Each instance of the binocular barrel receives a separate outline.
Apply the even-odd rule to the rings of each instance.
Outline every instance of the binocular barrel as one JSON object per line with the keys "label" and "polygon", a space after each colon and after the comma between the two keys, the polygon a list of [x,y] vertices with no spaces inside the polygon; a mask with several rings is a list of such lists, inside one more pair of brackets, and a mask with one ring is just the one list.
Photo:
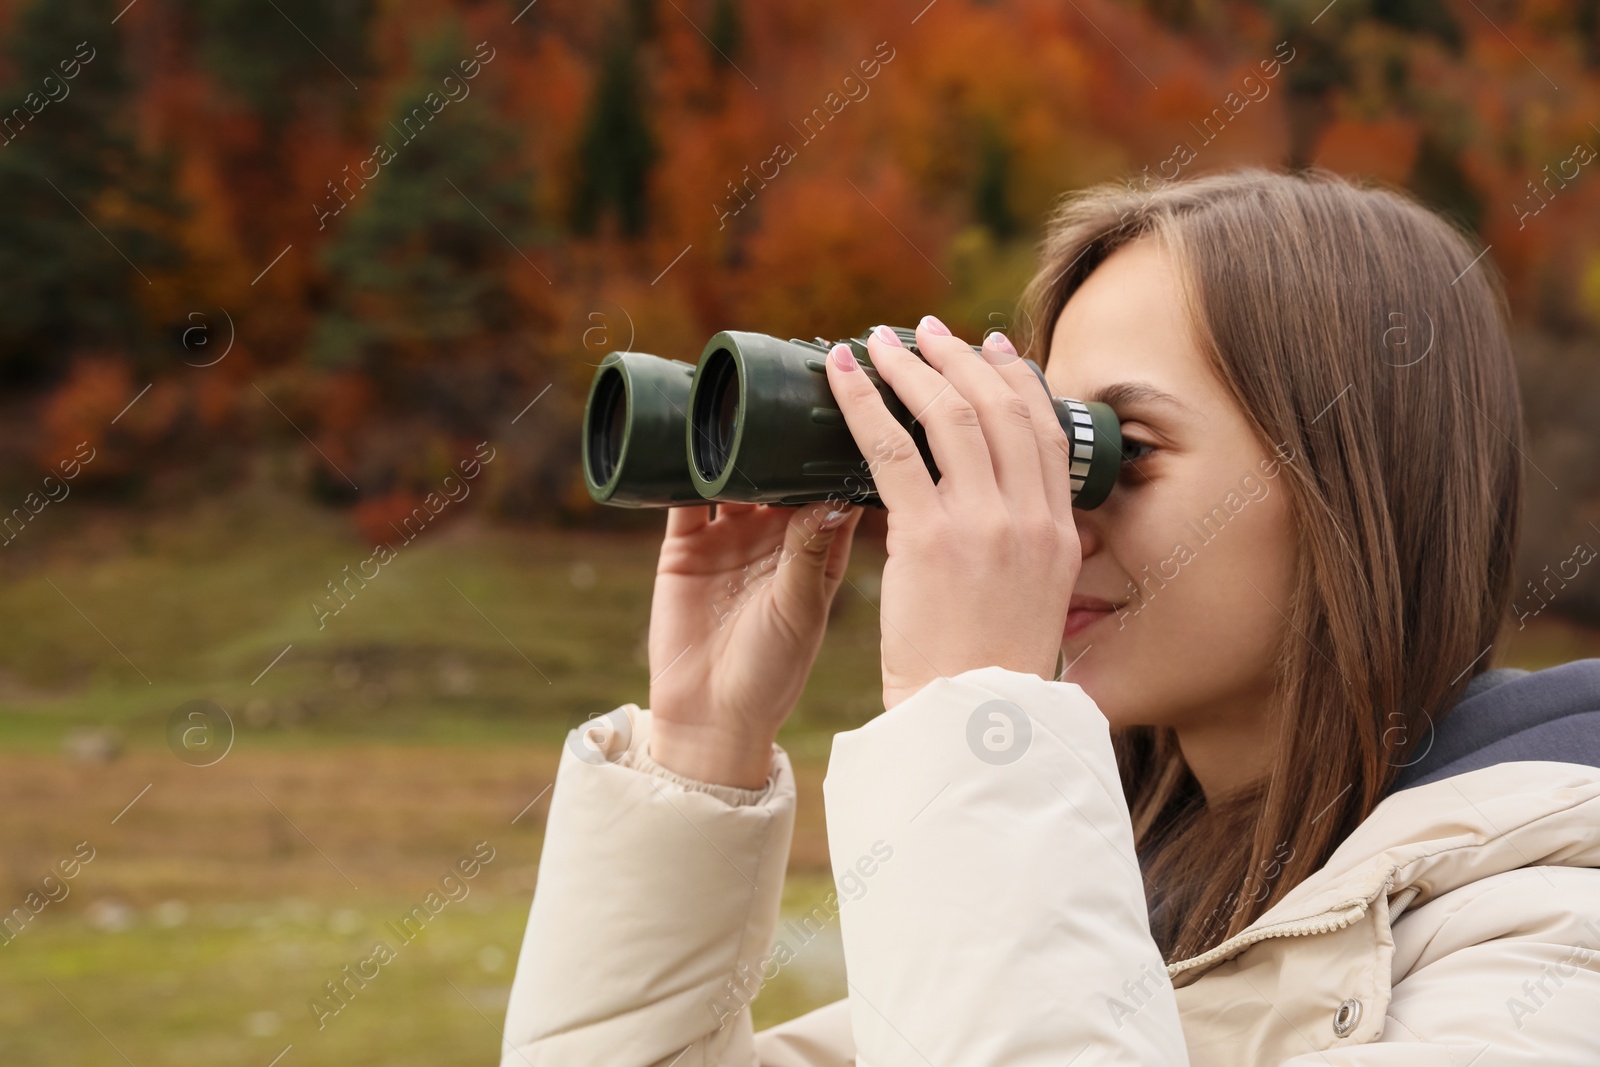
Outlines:
{"label": "binocular barrel", "polygon": [[[833,341],[785,339],[753,332],[723,331],[710,338],[697,365],[638,352],[611,352],[601,362],[590,386],[583,426],[583,468],[588,491],[596,502],[627,507],[660,507],[721,501],[793,505],[832,499],[881,507],[869,461],[858,449],[827,381],[825,361]],[[1071,477],[1074,507],[1087,510],[1101,505],[1114,487],[1121,464],[1122,443],[1118,418],[1108,405],[1054,397],[1050,401],[1072,447]],[[934,480],[940,477],[924,430],[871,364],[864,335],[845,340],[896,420],[907,429]],[[913,330],[896,327],[895,332],[909,350],[921,357]],[[1031,358],[1026,361],[1043,383],[1043,371]]]}

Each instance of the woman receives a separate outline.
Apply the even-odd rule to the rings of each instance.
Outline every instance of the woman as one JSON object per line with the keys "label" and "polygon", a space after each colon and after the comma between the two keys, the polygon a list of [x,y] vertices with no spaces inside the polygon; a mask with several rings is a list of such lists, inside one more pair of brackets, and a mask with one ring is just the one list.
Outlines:
{"label": "woman", "polygon": [[571,737],[553,793],[535,898],[509,1006],[502,1063],[794,1067],[1098,1064],[1420,1065],[1600,1063],[1600,660],[1534,673],[1488,669],[1511,591],[1520,494],[1521,417],[1501,281],[1466,238],[1400,193],[1354,186],[1320,169],[1292,176],[1247,168],[1143,191],[1105,185],[1069,196],[1053,220],[1024,306],[1050,341],[1043,363],[1051,394],[1110,402],[1122,421],[1126,462],[1116,491],[1098,510],[1071,510],[1068,445],[1037,378],[1000,333],[977,354],[930,316],[916,330],[922,363],[885,330],[867,342],[872,363],[924,425],[942,477],[936,482],[843,345],[828,360],[828,380],[889,512],[881,606],[884,714],[835,738],[824,790],[849,997],[755,1034],[747,1003],[830,911],[776,927],[796,790],[776,732],[802,691],[845,567],[859,508],[679,507],[669,514],[652,606],[650,711],[628,704]]}

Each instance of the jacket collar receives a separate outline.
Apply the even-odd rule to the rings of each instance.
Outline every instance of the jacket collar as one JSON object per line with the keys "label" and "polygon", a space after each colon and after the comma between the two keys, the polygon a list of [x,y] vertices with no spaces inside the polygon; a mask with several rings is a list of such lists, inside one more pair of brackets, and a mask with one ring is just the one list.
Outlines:
{"label": "jacket collar", "polygon": [[1398,791],[1505,762],[1522,761],[1555,761],[1600,767],[1600,658],[1578,660],[1537,671],[1508,668],[1488,669],[1470,680],[1460,700],[1436,721],[1430,715],[1419,750],[1398,774],[1390,791]]}
{"label": "jacket collar", "polygon": [[1503,763],[1395,792],[1382,801],[1333,853],[1325,865],[1296,886],[1249,927],[1210,950],[1167,966],[1169,977],[1190,979],[1268,938],[1324,933],[1360,920],[1382,895],[1388,898],[1391,919],[1410,906],[1490,876],[1523,867],[1544,865],[1600,867],[1600,768],[1563,762],[1526,761]]}

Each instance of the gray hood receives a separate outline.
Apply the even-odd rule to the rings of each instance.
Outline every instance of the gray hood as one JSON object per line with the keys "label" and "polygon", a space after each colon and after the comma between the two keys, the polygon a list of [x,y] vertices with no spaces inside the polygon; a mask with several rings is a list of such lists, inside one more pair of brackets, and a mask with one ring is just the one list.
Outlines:
{"label": "gray hood", "polygon": [[1461,699],[1435,726],[1391,788],[1392,792],[1505,762],[1524,761],[1556,761],[1600,767],[1600,659],[1589,658],[1537,671],[1509,668],[1487,670],[1470,681]]}

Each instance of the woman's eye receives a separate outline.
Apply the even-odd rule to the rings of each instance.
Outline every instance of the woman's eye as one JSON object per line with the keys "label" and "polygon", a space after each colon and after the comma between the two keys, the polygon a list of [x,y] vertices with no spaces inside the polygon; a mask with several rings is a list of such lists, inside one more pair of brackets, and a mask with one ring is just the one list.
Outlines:
{"label": "woman's eye", "polygon": [[1154,446],[1123,435],[1122,442],[1122,460],[1123,464],[1134,463],[1145,458],[1155,450]]}

